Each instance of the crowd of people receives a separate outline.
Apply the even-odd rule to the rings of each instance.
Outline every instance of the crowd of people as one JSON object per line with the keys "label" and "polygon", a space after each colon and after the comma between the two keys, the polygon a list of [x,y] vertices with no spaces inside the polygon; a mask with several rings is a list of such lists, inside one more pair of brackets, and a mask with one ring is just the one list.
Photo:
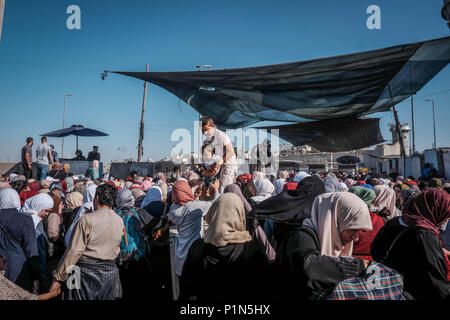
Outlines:
{"label": "crowd of people", "polygon": [[[160,172],[153,176],[139,177],[135,171],[125,179],[117,179],[111,176],[73,176],[69,169],[55,163],[45,179],[37,181],[15,173],[3,178],[0,184],[0,299],[29,299],[100,300],[153,298],[158,299],[244,299],[248,298],[295,299],[450,299],[450,229],[447,225],[450,218],[450,184],[439,178],[430,170],[424,170],[420,179],[405,178],[392,171],[390,175],[374,173],[316,173],[279,171],[275,177],[258,171],[239,175],[221,191],[219,179],[210,179],[204,165],[180,172],[177,167],[171,176]],[[374,269],[379,286],[371,286]]]}

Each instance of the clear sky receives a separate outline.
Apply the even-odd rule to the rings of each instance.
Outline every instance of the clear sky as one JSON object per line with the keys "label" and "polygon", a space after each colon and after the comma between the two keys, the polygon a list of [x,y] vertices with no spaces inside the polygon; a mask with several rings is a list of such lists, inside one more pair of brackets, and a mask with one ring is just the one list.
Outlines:
{"label": "clear sky", "polygon": [[[149,63],[151,71],[169,71],[194,70],[197,64],[210,64],[215,69],[245,67],[297,61],[338,55],[449,36],[450,31],[440,14],[442,0],[413,1],[409,0],[348,0],[344,1],[240,0],[219,1],[215,0],[135,0],[131,1],[115,0],[6,0],[6,5],[2,38],[0,44],[0,161],[19,161],[20,150],[28,136],[35,137],[35,147],[40,134],[62,128],[64,94],[70,93],[74,96],[67,102],[66,125],[79,124],[109,133],[109,137],[93,138],[80,138],[80,148],[86,155],[94,144],[99,145],[103,161],[137,157],[137,143],[144,82],[132,78],[110,74],[104,82],[99,78],[102,70],[145,71],[145,65]],[[166,91],[151,84],[148,89],[144,151],[144,158],[150,157],[157,160],[169,155],[173,143],[169,140],[172,130],[181,126],[191,129],[199,114]],[[446,91],[432,96],[436,107],[438,146],[450,147],[450,66],[443,70],[419,92],[415,101],[416,143],[418,151],[430,148],[433,139],[431,105],[423,96]],[[366,28],[367,7],[373,3],[381,7],[381,30],[370,30]],[[81,30],[70,30],[66,27],[67,7],[73,3],[81,7]],[[382,117],[381,128],[385,139],[391,139],[387,124],[393,121],[392,112],[373,115]],[[398,105],[400,121],[411,121],[410,99]],[[75,148],[75,136],[65,138],[65,156],[73,155]],[[12,62],[70,67],[65,69],[8,63]],[[61,138],[50,138],[51,142],[61,154]]]}

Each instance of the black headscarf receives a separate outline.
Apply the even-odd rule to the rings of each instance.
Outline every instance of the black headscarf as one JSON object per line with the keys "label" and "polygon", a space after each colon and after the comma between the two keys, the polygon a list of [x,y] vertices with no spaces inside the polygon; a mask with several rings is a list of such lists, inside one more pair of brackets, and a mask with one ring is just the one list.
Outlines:
{"label": "black headscarf", "polygon": [[292,223],[296,223],[300,222],[306,218],[310,217],[312,204],[316,196],[325,193],[325,187],[323,182],[318,176],[310,176],[303,179],[298,185],[296,190],[286,190],[275,196],[267,199],[258,204],[248,215],[263,220],[271,220],[275,222]]}

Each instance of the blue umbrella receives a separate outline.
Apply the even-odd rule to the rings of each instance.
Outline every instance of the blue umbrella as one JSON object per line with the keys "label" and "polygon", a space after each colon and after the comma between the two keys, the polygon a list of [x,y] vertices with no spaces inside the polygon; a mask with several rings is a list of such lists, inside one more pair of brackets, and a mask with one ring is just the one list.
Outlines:
{"label": "blue umbrella", "polygon": [[108,136],[108,134],[102,132],[94,129],[86,128],[84,126],[80,125],[72,125],[70,127],[43,134],[39,135],[41,136],[56,137],[65,137],[71,135],[75,135],[77,138],[76,137],[76,141],[77,151],[78,149],[78,137],[81,136],[87,136],[91,137],[102,136]]}

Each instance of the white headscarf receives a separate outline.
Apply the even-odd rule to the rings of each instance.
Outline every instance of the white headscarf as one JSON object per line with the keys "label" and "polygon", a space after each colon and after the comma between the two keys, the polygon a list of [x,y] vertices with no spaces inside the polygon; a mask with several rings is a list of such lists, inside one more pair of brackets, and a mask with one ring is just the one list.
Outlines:
{"label": "white headscarf", "polygon": [[286,180],[281,178],[274,181],[273,184],[275,188],[275,190],[273,194],[274,196],[277,195],[283,191],[283,187],[286,182]]}
{"label": "white headscarf", "polygon": [[142,202],[141,207],[142,208],[143,208],[153,201],[162,201],[162,193],[161,189],[157,186],[153,186],[148,190],[146,195]]}
{"label": "white headscarf", "polygon": [[352,193],[348,192],[334,192],[332,193],[325,193],[316,197],[313,203],[311,213],[311,218],[305,219],[303,224],[311,228],[315,231],[319,238],[321,254],[332,257],[347,256],[351,256],[353,248],[353,240],[346,251],[340,237],[341,232],[345,230],[364,230],[368,231],[372,230],[372,224],[370,214],[367,206],[359,197]]}
{"label": "white headscarf", "polygon": [[85,190],[83,196],[83,204],[78,211],[77,214],[67,232],[65,236],[65,240],[66,246],[68,246],[73,229],[76,222],[85,214],[86,210],[93,210],[94,208],[94,201],[97,185],[95,184],[90,184]]}
{"label": "white headscarf", "polygon": [[255,187],[256,191],[256,196],[252,197],[250,198],[257,203],[261,202],[270,197],[271,197],[275,189],[274,185],[267,179],[266,178],[262,178],[255,181],[253,183]]}
{"label": "white headscarf", "polygon": [[0,192],[0,210],[16,208],[18,210],[22,209],[21,208],[21,204],[19,195],[16,190],[9,188],[5,189],[1,189]]}
{"label": "white headscarf", "polygon": [[19,212],[25,214],[30,214],[33,219],[35,229],[42,220],[38,215],[41,211],[45,209],[49,209],[53,208],[54,204],[53,199],[49,195],[44,193],[40,193],[26,200],[22,208]]}
{"label": "white headscarf", "polygon": [[339,185],[338,191],[340,192],[344,192],[348,191],[348,187],[347,186],[344,182],[340,182]]}
{"label": "white headscarf", "polygon": [[299,172],[294,176],[293,181],[297,183],[299,183],[305,178],[311,175],[305,172],[301,171]]}

